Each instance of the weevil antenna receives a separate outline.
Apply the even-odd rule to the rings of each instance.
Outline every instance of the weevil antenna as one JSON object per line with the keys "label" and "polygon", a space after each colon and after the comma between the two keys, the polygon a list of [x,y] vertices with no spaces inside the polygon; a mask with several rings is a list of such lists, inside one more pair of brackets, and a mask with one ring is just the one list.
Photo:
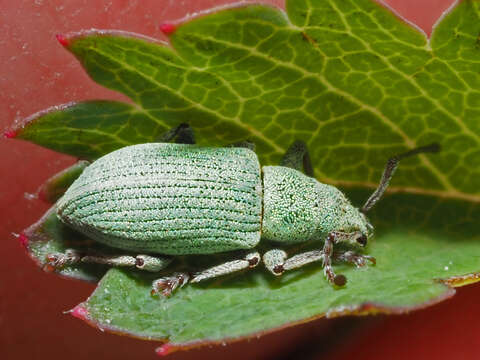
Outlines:
{"label": "weevil antenna", "polygon": [[435,153],[439,152],[441,148],[438,143],[432,143],[432,144],[416,148],[413,149],[404,153],[399,154],[392,157],[388,160],[382,175],[380,183],[376,190],[370,196],[360,211],[365,214],[380,200],[388,186],[391,179],[401,160],[407,157],[422,153]]}

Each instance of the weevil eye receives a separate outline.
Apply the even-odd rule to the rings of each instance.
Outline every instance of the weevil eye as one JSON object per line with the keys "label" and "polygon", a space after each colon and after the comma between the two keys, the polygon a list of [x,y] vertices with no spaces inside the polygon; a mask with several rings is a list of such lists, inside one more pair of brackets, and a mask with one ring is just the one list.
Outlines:
{"label": "weevil eye", "polygon": [[367,241],[367,236],[364,234],[361,235],[361,236],[356,239],[356,240],[360,245],[364,247],[365,245],[366,247]]}

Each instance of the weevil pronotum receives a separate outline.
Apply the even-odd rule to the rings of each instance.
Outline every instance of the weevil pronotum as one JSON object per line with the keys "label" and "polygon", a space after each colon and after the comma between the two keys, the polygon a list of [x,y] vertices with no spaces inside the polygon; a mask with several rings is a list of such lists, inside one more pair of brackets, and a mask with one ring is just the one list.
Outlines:
{"label": "weevil pronotum", "polygon": [[[177,287],[257,266],[262,258],[267,269],[275,275],[317,261],[322,262],[327,280],[338,287],[346,284],[344,275],[336,275],[332,267],[332,259],[351,263],[360,267],[376,260],[372,256],[358,254],[352,251],[333,252],[333,245],[343,242],[364,247],[373,233],[373,228],[365,215],[383,195],[400,160],[416,154],[439,151],[439,146],[434,144],[414,149],[389,159],[378,187],[360,209],[354,207],[341,191],[333,186],[324,184],[314,179],[307,146],[298,140],[287,151],[280,166],[260,166],[257,156],[250,148],[237,146],[224,148],[201,147],[194,145],[192,129],[187,125],[181,125],[165,135],[165,140],[179,139],[182,143],[151,143],[129,146],[106,155],[90,164],[56,204],[57,215],[61,221],[99,242],[115,248],[131,251],[142,255],[96,256],[69,250],[64,254],[56,253],[47,255],[48,265],[56,268],[80,262],[102,263],[117,266],[129,266],[150,271],[160,271],[169,264],[173,256],[193,254],[210,254],[245,249],[245,255],[214,267],[196,272],[177,272],[154,281],[152,293],[161,293],[168,297]],[[260,255],[256,248],[261,239],[280,246],[311,241],[324,243],[316,250],[304,252],[288,258],[284,249],[274,248]]]}

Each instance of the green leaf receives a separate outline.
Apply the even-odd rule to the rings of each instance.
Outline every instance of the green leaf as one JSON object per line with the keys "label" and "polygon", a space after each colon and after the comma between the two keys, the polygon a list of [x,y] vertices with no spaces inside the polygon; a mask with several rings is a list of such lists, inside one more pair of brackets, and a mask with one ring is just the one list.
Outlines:
{"label": "green leaf", "polygon": [[[168,129],[186,121],[194,128],[199,143],[220,145],[248,139],[255,141],[262,164],[277,163],[282,153],[296,139],[303,139],[309,147],[318,180],[357,189],[349,192],[359,206],[376,185],[388,157],[403,150],[434,142],[442,144],[442,153],[403,160],[389,191],[404,191],[382,200],[371,216],[378,233],[366,251],[377,258],[377,266],[357,269],[337,263],[336,270],[349,278],[346,288],[336,289],[327,284],[318,263],[274,279],[263,269],[179,289],[170,299],[151,298],[149,291],[154,275],[133,271],[109,270],[90,299],[75,309],[74,314],[103,328],[150,339],[165,340],[176,346],[244,337],[318,317],[379,312],[405,312],[432,304],[453,295],[452,287],[480,280],[480,237],[477,230],[480,211],[480,0],[462,0],[436,27],[431,40],[371,0],[291,0],[287,2],[287,14],[269,6],[251,5],[221,10],[180,24],[171,36],[171,47],[140,37],[126,37],[114,33],[96,31],[69,36],[67,46],[97,83],[126,94],[135,105],[107,102],[87,102],[33,116],[17,132],[19,137],[71,154],[92,160],[117,148],[134,143],[154,141]],[[45,256],[50,242],[62,252],[75,234],[61,232],[62,226],[51,214],[32,233],[47,233],[49,241],[39,244],[38,257]],[[205,257],[183,259],[195,270]]]}
{"label": "green leaf", "polygon": [[[152,298],[150,294],[151,282],[156,276],[111,269],[91,297],[78,307],[83,309],[84,318],[101,328],[157,340],[169,341],[169,346],[179,347],[251,336],[318,317],[381,312],[400,313],[428,306],[451,296],[455,292],[443,282],[456,286],[478,280],[480,265],[480,250],[477,221],[480,216],[480,206],[456,200],[441,200],[431,197],[417,195],[397,194],[381,202],[372,220],[378,229],[378,234],[366,251],[377,258],[377,265],[359,269],[352,266],[336,264],[335,269],[348,277],[348,283],[344,288],[336,289],[327,283],[320,263],[314,264],[302,269],[285,273],[282,277],[276,278],[260,266],[257,270],[183,287],[170,298]],[[369,194],[362,190],[351,194],[354,199],[363,199]]]}
{"label": "green leaf", "polygon": [[[126,37],[107,32],[80,33],[69,38],[67,48],[78,58],[94,81],[128,95],[137,106],[121,110],[113,129],[122,129],[104,135],[101,123],[91,122],[99,113],[108,118],[109,110],[89,109],[90,121],[79,121],[80,115],[69,113],[57,116],[70,118],[69,128],[62,132],[62,138],[78,139],[79,130],[83,141],[58,144],[54,125],[42,116],[36,118],[37,134],[44,127],[52,136],[27,135],[29,124],[19,136],[77,156],[93,158],[127,144],[154,141],[162,131],[186,121],[194,127],[200,144],[225,144],[250,138],[256,142],[261,161],[274,164],[294,139],[302,139],[309,145],[318,178],[328,183],[374,187],[380,175],[385,155],[431,142],[440,142],[445,150],[438,156],[423,155],[399,172],[393,182],[395,187],[479,201],[480,175],[479,165],[480,101],[480,78],[478,66],[479,1],[464,1],[436,27],[431,42],[415,29],[400,21],[386,9],[370,0],[344,1],[324,1],[287,1],[288,18],[278,9],[257,5],[252,5],[220,11],[182,24],[171,36],[172,49],[144,38]],[[96,150],[88,151],[80,144],[89,144]],[[98,141],[101,145],[107,139],[107,146],[94,146]]]}
{"label": "green leaf", "polygon": [[39,198],[43,200],[52,204],[56,202],[65,192],[68,188],[80,175],[83,171],[90,163],[86,161],[78,161],[78,162],[58,173],[49,179],[42,185],[38,191]]}
{"label": "green leaf", "polygon": [[50,108],[35,114],[26,119],[20,128],[16,130],[16,137],[28,140],[51,149],[84,159],[95,159],[105,154],[124,146],[153,140],[153,136],[163,133],[167,128],[143,116],[142,111],[131,105],[119,102],[98,100],[66,104]]}

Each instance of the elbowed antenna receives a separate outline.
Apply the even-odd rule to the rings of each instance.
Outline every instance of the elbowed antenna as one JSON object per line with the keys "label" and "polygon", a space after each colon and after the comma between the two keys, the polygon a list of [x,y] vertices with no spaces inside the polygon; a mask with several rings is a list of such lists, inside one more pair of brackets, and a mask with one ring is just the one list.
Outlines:
{"label": "elbowed antenna", "polygon": [[432,143],[432,144],[416,148],[411,150],[404,153],[399,154],[392,157],[388,160],[386,165],[379,185],[377,188],[368,199],[360,211],[365,214],[372,208],[383,195],[395,171],[398,166],[400,160],[420,153],[434,153],[439,152],[441,148],[438,143]]}

